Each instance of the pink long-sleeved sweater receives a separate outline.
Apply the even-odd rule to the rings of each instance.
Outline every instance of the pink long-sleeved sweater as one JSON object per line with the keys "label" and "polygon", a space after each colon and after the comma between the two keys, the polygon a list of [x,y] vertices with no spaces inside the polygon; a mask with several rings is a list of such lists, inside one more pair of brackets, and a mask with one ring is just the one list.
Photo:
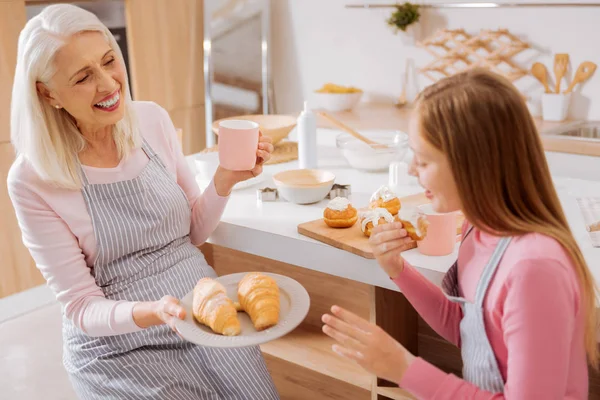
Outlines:
{"label": "pink long-sleeved sweater", "polygon": [[[97,251],[92,224],[81,191],[67,190],[54,187],[42,181],[25,159],[19,157],[12,166],[8,178],[9,194],[14,206],[24,242],[50,287],[63,307],[63,313],[90,336],[103,336],[128,333],[140,330],[133,320],[132,313],[134,302],[107,300],[91,274]],[[190,233],[193,244],[202,244],[216,227],[225,208],[228,198],[219,196],[212,182],[202,195],[188,166],[179,145],[175,129],[167,112],[153,102],[134,102],[134,108],[137,115],[142,135],[158,155],[172,176],[182,188],[187,196],[192,213]],[[132,179],[139,175],[148,162],[148,158],[142,149],[137,148],[115,168],[83,167],[90,184],[102,184]]]}
{"label": "pink long-sleeved sweater", "polygon": [[[484,391],[454,375],[446,373],[418,357],[404,375],[400,385],[422,399],[471,399],[475,400],[506,399],[514,400],[551,399],[588,399],[588,374],[584,341],[584,314],[582,309],[580,288],[572,263],[562,246],[552,238],[539,234],[529,234],[513,239],[500,263],[484,300],[484,317],[487,334],[505,383],[505,393],[492,393]],[[459,304],[448,301],[440,288],[425,278],[407,263],[405,269],[394,281],[426,322],[443,337],[455,345],[460,346],[459,324],[462,317],[462,310]],[[500,238],[473,229],[461,247],[458,259],[459,294],[472,302],[480,275]]]}

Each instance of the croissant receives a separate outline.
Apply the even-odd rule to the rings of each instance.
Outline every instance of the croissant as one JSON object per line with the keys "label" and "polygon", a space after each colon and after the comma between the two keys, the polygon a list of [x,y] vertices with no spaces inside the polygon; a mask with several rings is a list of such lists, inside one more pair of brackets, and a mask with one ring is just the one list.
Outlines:
{"label": "croissant", "polygon": [[261,331],[277,324],[279,320],[280,308],[280,304],[279,289],[275,280],[268,276],[258,273],[249,273],[238,283],[238,297],[241,310],[245,311],[249,316],[256,330]]}
{"label": "croissant", "polygon": [[192,310],[194,318],[200,323],[206,325],[216,333],[226,336],[235,336],[240,334],[241,330],[240,322],[237,316],[237,311],[232,300],[227,295],[224,286],[220,283],[210,278],[202,278],[197,283],[193,291],[193,305]]}

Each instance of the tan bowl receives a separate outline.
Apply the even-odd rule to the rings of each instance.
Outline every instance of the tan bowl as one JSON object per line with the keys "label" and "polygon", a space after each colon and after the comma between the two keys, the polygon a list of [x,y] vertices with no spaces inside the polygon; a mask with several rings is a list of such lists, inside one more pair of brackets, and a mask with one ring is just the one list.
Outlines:
{"label": "tan bowl", "polygon": [[285,199],[290,202],[298,204],[309,204],[318,202],[322,200],[327,196],[331,189],[335,179],[335,175],[328,171],[309,169],[299,169],[280,172],[273,176],[273,180],[280,195]]}
{"label": "tan bowl", "polygon": [[255,122],[259,124],[259,128],[264,136],[270,136],[274,145],[289,135],[290,131],[295,127],[297,121],[296,118],[290,115],[266,115],[258,114],[256,115],[242,115],[229,117],[214,121],[212,125],[212,129],[215,134],[218,135],[218,129],[220,121],[237,119],[242,120],[247,120]]}

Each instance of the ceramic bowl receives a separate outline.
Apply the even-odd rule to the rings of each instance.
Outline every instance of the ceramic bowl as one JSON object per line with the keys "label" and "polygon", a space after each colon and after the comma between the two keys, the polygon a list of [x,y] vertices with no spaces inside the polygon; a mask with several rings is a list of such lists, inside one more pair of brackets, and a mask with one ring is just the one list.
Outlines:
{"label": "ceramic bowl", "polygon": [[364,92],[344,93],[323,93],[313,92],[313,100],[318,108],[321,108],[331,112],[350,110],[354,108],[359,102]]}
{"label": "ceramic bowl", "polygon": [[363,171],[372,172],[380,172],[388,170],[390,164],[394,161],[399,161],[403,159],[408,149],[408,135],[400,131],[394,131],[378,130],[376,131],[359,131],[362,135],[376,142],[385,145],[381,148],[373,148],[358,139],[346,133],[339,134],[336,138],[336,145],[352,168]]}
{"label": "ceramic bowl", "polygon": [[294,170],[289,170],[277,173],[273,177],[274,182],[280,196],[290,202],[298,204],[310,204],[318,202],[324,199],[332,188],[335,179],[335,175],[328,171],[312,169],[298,169]]}
{"label": "ceramic bowl", "polygon": [[259,115],[244,115],[228,117],[214,121],[212,125],[212,129],[215,134],[218,135],[219,123],[224,120],[230,120],[234,119],[239,120],[247,120],[255,122],[259,124],[259,128],[263,135],[271,137],[273,144],[276,144],[289,135],[292,129],[296,126],[297,120],[294,116],[288,115]]}

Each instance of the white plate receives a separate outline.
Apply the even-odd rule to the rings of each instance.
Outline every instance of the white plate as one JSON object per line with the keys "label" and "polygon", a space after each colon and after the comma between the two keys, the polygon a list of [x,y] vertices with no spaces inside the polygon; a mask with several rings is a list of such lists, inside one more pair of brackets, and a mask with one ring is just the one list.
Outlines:
{"label": "white plate", "polygon": [[[245,181],[239,182],[235,185],[234,184],[233,190],[238,190],[248,188],[260,183],[264,182],[267,178],[265,172],[264,172],[256,177],[251,178]],[[196,176],[196,182],[203,192],[211,181],[204,179],[199,175]]]}
{"label": "white plate", "polygon": [[[241,324],[241,333],[237,336],[225,336],[215,333],[208,327],[197,322],[192,315],[193,290],[182,299],[181,303],[186,310],[186,319],[176,321],[176,329],[183,338],[196,344],[209,347],[231,348],[252,346],[268,342],[284,336],[296,328],[305,318],[308,313],[310,305],[310,298],[304,287],[294,279],[278,274],[262,273],[275,279],[280,290],[280,316],[278,324],[261,332],[256,331],[248,315],[244,312],[239,312],[238,316]],[[237,301],[237,290],[238,282],[248,273],[244,272],[222,276],[215,279],[225,286],[228,295],[233,301]]]}

